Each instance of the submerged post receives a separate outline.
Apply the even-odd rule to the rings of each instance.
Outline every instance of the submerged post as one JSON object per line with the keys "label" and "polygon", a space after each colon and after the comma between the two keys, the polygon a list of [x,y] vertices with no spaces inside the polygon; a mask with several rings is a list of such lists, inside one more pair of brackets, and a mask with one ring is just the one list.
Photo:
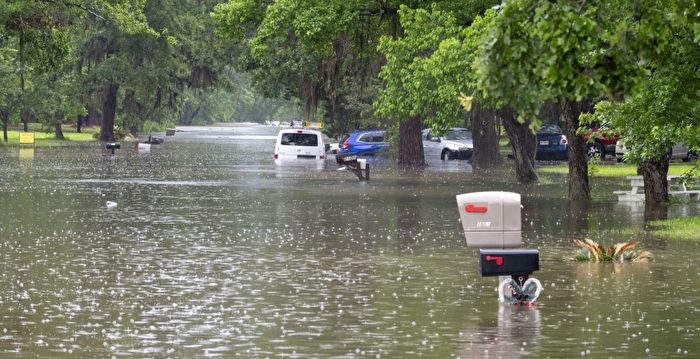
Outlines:
{"label": "submerged post", "polygon": [[357,176],[360,181],[369,181],[370,177],[370,165],[368,164],[366,159],[359,159],[354,155],[342,157],[342,162],[345,166],[338,169],[341,170],[347,170],[351,172]]}

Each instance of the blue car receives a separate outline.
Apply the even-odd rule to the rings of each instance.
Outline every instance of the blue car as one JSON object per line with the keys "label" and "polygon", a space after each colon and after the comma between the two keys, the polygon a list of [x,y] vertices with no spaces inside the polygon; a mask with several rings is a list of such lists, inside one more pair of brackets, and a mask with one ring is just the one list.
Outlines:
{"label": "blue car", "polygon": [[372,156],[387,148],[389,146],[384,142],[385,130],[379,130],[357,131],[348,134],[339,144],[340,149],[336,158],[339,163],[342,163],[345,156],[353,155],[364,156]]}
{"label": "blue car", "polygon": [[568,160],[568,142],[566,137],[560,127],[553,124],[542,126],[537,133],[536,136],[537,143],[535,160]]}

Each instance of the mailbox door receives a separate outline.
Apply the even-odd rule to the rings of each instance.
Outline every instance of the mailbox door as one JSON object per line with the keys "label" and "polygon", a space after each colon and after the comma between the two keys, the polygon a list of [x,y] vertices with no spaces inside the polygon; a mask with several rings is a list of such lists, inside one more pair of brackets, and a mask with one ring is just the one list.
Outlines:
{"label": "mailbox door", "polygon": [[520,195],[516,193],[502,192],[477,192],[457,195],[458,208],[468,247],[496,248],[517,247],[521,245],[521,234]]}
{"label": "mailbox door", "polygon": [[501,192],[478,192],[474,193],[463,194],[457,196],[458,207],[464,232],[503,231],[503,216]]}

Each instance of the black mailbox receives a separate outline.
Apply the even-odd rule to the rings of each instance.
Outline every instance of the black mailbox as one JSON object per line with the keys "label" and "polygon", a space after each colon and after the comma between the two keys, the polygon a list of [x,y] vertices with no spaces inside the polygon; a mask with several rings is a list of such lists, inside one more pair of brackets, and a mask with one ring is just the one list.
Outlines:
{"label": "black mailbox", "polygon": [[111,151],[111,154],[114,155],[116,149],[120,149],[121,146],[119,142],[113,142],[105,144],[105,148],[106,150]]}
{"label": "black mailbox", "polygon": [[501,250],[481,249],[480,254],[481,272],[482,276],[528,276],[533,272],[539,270],[539,251],[535,249]]}

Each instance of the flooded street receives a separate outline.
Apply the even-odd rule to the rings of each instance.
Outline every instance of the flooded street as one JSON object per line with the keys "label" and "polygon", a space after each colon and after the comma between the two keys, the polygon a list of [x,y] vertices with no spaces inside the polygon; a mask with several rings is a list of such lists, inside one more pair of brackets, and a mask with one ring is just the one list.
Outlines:
{"label": "flooded street", "polygon": [[[186,128],[147,153],[140,153],[126,144],[111,158],[96,143],[57,148],[37,148],[31,155],[19,154],[17,148],[0,147],[0,248],[2,255],[0,282],[0,357],[271,357],[471,358],[614,357],[700,357],[700,286],[699,241],[683,241],[638,234],[643,222],[643,206],[619,204],[610,190],[593,189],[609,195],[580,207],[567,201],[565,177],[551,177],[534,186],[517,185],[513,175],[475,176],[466,161],[434,161],[422,172],[400,173],[389,160],[372,159],[372,180],[363,183],[328,158],[323,166],[275,166],[272,155],[277,127],[231,127],[223,128]],[[497,300],[497,279],[480,277],[478,250],[466,247],[454,195],[487,190],[519,192],[523,197],[523,239],[527,248],[540,248],[540,271],[533,274],[546,287],[535,308],[501,306]],[[651,263],[600,264],[573,262],[573,240],[587,237],[608,244],[636,239],[657,258]],[[672,204],[668,217],[699,215],[700,204]],[[116,208],[106,208],[106,201],[118,202]]]}

